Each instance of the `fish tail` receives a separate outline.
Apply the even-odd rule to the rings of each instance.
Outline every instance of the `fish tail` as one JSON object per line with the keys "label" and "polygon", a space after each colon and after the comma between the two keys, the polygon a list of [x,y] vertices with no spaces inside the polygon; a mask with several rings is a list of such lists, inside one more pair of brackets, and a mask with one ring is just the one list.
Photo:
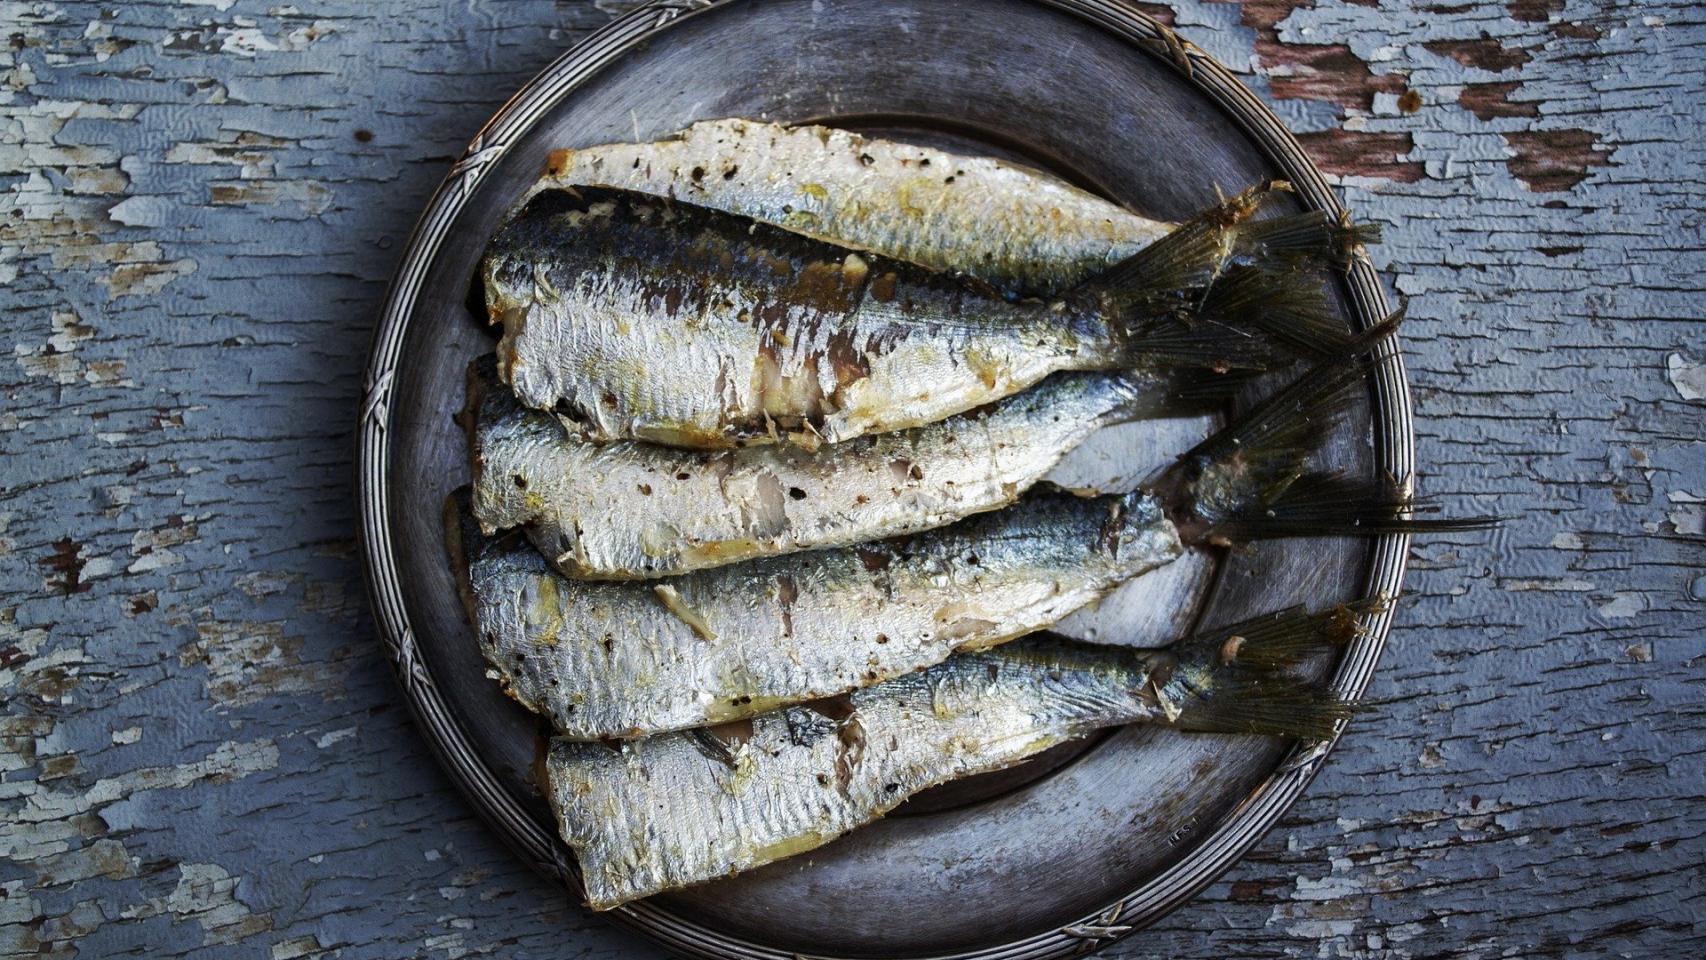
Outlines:
{"label": "fish tail", "polygon": [[1178,645],[1188,652],[1184,656],[1214,667],[1234,667],[1239,670],[1268,673],[1285,671],[1306,663],[1323,653],[1339,649],[1363,633],[1363,617],[1385,611],[1391,603],[1383,596],[1334,605],[1311,614],[1302,604],[1253,617],[1229,625],[1197,631]]}
{"label": "fish tail", "polygon": [[1214,536],[1237,542],[1296,536],[1345,536],[1414,533],[1433,534],[1485,530],[1508,519],[1497,515],[1442,517],[1437,504],[1411,497],[1399,484],[1389,478],[1356,478],[1332,473],[1308,472],[1285,484],[1282,490],[1218,517],[1212,527]]}
{"label": "fish tail", "polygon": [[1172,725],[1183,730],[1211,733],[1244,733],[1312,740],[1330,739],[1337,731],[1339,724],[1349,719],[1357,710],[1356,705],[1324,691],[1283,678],[1254,676],[1231,676],[1215,680],[1212,689],[1178,704],[1179,713]]}
{"label": "fish tail", "polygon": [[1322,363],[1183,455],[1150,486],[1164,496],[1186,541],[1218,543],[1301,535],[1365,535],[1402,532],[1450,532],[1485,528],[1499,521],[1496,517],[1441,518],[1416,516],[1434,512],[1431,506],[1413,501],[1401,485],[1390,479],[1357,479],[1309,471],[1307,462],[1351,399],[1350,387],[1361,382],[1368,368],[1361,357],[1386,343],[1402,321],[1401,309],[1378,325],[1349,339],[1337,357]]}
{"label": "fish tail", "polygon": [[1347,212],[1333,213],[1315,210],[1260,220],[1254,220],[1240,225],[1235,244],[1234,259],[1252,263],[1309,265],[1324,264],[1341,269],[1347,268],[1364,254],[1365,248],[1380,243],[1381,230],[1378,224],[1354,223]]}
{"label": "fish tail", "polygon": [[1271,181],[1255,186],[1184,221],[1160,239],[1086,282],[1085,289],[1099,291],[1130,301],[1175,297],[1186,290],[1205,286],[1234,258],[1238,229],[1255,215],[1275,192],[1290,189],[1283,182]]}
{"label": "fish tail", "polygon": [[1293,669],[1319,656],[1337,650],[1361,634],[1363,616],[1384,609],[1386,602],[1379,598],[1338,605],[1312,614],[1297,606],[1192,635],[1173,647],[1179,661],[1158,694],[1169,703],[1173,726],[1199,732],[1250,733],[1314,740],[1331,738],[1339,724],[1354,714],[1357,706],[1289,674]]}
{"label": "fish tail", "polygon": [[1213,373],[1271,369],[1301,357],[1317,359],[1337,355],[1354,339],[1328,304],[1318,267],[1347,265],[1367,243],[1376,242],[1380,231],[1318,210],[1255,221],[1252,216],[1276,193],[1289,188],[1272,182],[1249,189],[1178,226],[1171,233],[1086,283],[1081,292],[1100,304],[1130,361],[1189,366]]}
{"label": "fish tail", "polygon": [[1232,420],[1229,424],[1180,456],[1178,462],[1164,472],[1162,480],[1173,486],[1183,484],[1200,488],[1191,492],[1199,496],[1207,494],[1205,479],[1221,480],[1226,495],[1242,498],[1255,497],[1254,485],[1295,479],[1327,430],[1335,423],[1349,402],[1349,387],[1362,381],[1367,369],[1361,356],[1376,349],[1394,335],[1402,321],[1402,309],[1370,329],[1350,339],[1335,357],[1322,361],[1298,379]]}
{"label": "fish tail", "polygon": [[1309,273],[1240,265],[1229,267],[1215,282],[1193,295],[1192,301],[1158,315],[1146,309],[1134,311],[1132,319],[1116,321],[1115,336],[1129,365],[1188,370],[1206,381],[1242,372],[1260,372],[1285,367],[1300,357],[1317,359],[1339,355],[1352,339],[1330,307],[1319,278]]}

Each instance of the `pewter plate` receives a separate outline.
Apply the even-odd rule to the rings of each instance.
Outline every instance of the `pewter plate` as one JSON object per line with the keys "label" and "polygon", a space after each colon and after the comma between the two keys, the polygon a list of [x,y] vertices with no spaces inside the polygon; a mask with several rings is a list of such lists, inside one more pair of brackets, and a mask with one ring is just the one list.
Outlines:
{"label": "pewter plate", "polygon": [[[493,346],[465,305],[476,261],[499,216],[540,172],[551,149],[663,136],[700,119],[740,116],[789,122],[813,121],[1026,163],[1162,219],[1182,218],[1228,191],[1277,175],[1294,183],[1299,206],[1337,211],[1329,186],[1274,116],[1228,72],[1148,17],[1114,0],[725,0],[653,5],[624,16],[573,49],[523,89],[481,130],[428,206],[406,251],[374,340],[360,434],[364,549],[377,619],[423,733],[471,801],[522,857],[579,893],[573,858],[558,839],[533,777],[543,731],[490,681],[458,602],[438,516],[448,492],[467,481],[464,443],[455,422],[466,361]],[[1016,959],[1070,956],[1140,930],[1211,882],[1262,836],[1297,797],[1327,754],[1256,737],[1188,735],[1136,726],[1056,750],[1017,769],[922,794],[887,819],[813,852],[726,880],[632,904],[608,914],[681,954],[700,957],[968,957]],[[1400,589],[1407,538],[1279,542],[1229,556],[1205,556],[1136,582],[1066,628],[1092,640],[1150,645],[1168,642],[1198,622],[1214,625],[1301,601],[1317,605]],[[1402,363],[1389,348],[1361,402],[1321,456],[1324,467],[1410,477],[1413,439]],[[1062,467],[1066,480],[1115,487],[1135,481],[1213,426],[1205,420],[1134,424],[1097,437]],[[1385,614],[1323,676],[1349,697],[1367,686],[1390,623]],[[1336,292],[1347,327],[1365,328],[1386,311],[1373,270],[1359,265]]]}

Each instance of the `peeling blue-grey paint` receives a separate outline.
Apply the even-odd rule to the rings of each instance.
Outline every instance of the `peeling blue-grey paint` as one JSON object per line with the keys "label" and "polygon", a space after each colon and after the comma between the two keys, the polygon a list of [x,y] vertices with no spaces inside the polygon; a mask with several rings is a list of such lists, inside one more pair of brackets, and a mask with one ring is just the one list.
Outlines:
{"label": "peeling blue-grey paint", "polygon": [[[624,3],[352,2],[43,3],[0,2],[8,43],[0,52],[0,272],[11,358],[0,358],[0,849],[0,955],[66,957],[650,956],[656,951],[578,910],[499,847],[429,760],[378,652],[358,585],[350,456],[362,358],[384,285],[415,215],[472,132],[516,86]],[[1706,19],[1691,5],[1537,0],[1458,4],[1189,0],[1155,10],[1269,96],[1338,178],[1353,209],[1387,227],[1379,264],[1411,305],[1406,350],[1417,396],[1422,490],[1460,511],[1515,515],[1493,539],[1420,544],[1375,698],[1304,801],[1254,854],[1194,904],[1109,952],[1121,956],[1699,955],[1706,946],[1706,812],[1697,672],[1706,655],[1703,432],[1701,97],[1706,94]]]}

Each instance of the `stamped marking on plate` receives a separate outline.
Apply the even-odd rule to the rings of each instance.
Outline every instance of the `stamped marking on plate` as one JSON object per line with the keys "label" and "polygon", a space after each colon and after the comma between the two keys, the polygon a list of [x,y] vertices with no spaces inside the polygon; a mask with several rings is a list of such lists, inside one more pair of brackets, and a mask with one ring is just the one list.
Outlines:
{"label": "stamped marking on plate", "polygon": [[363,420],[371,420],[378,429],[385,430],[388,420],[390,391],[394,370],[388,370],[367,387],[362,416]]}
{"label": "stamped marking on plate", "polygon": [[473,139],[462,157],[452,168],[450,176],[461,178],[458,185],[460,197],[465,201],[469,198],[487,168],[501,156],[508,146],[507,142],[493,138],[488,140],[487,135],[482,132]]}

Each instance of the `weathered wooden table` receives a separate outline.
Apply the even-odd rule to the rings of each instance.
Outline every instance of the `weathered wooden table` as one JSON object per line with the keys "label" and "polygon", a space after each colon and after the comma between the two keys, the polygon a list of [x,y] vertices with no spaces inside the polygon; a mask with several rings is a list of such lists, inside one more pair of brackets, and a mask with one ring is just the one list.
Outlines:
{"label": "weathered wooden table", "polygon": [[[8,347],[0,441],[0,955],[264,957],[654,956],[653,948],[587,915],[508,855],[439,772],[412,729],[366,613],[356,552],[352,438],[364,351],[385,283],[415,215],[480,122],[521,82],[627,2],[204,0],[93,3],[1,1],[0,270]],[[1456,510],[1516,515],[1495,537],[1420,545],[1370,715],[1357,722],[1310,794],[1252,856],[1192,905],[1111,952],[1121,956],[1699,956],[1706,952],[1706,455],[1706,239],[1702,231],[1706,10],[1681,2],[1188,0],[1144,7],[1248,77],[1303,137],[1354,206],[1388,227],[1376,259],[1412,306],[1405,346],[1416,393],[1424,490]]]}

